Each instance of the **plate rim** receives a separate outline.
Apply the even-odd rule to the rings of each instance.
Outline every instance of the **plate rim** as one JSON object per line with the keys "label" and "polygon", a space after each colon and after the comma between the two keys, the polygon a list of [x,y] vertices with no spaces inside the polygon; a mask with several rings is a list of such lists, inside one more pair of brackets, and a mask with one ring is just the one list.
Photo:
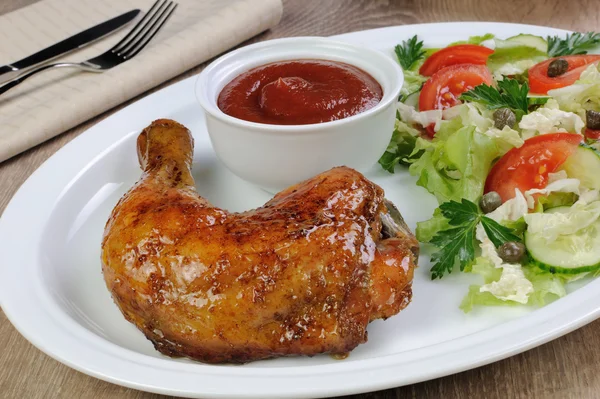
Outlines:
{"label": "plate rim", "polygon": [[[435,378],[488,364],[540,345],[576,329],[600,317],[600,293],[594,294],[600,282],[594,281],[564,298],[527,315],[525,322],[521,317],[473,334],[480,342],[443,352],[441,358],[449,358],[448,363],[424,373],[401,374],[397,379],[390,375],[390,367],[403,365],[407,361],[391,362],[398,354],[331,365],[316,365],[295,367],[249,369],[228,367],[226,373],[217,372],[223,366],[215,366],[174,362],[169,359],[155,358],[132,351],[107,342],[99,346],[105,351],[96,352],[98,341],[104,339],[86,330],[88,334],[76,328],[84,328],[64,314],[50,322],[61,322],[75,330],[60,330],[83,340],[82,354],[66,356],[64,347],[58,350],[30,329],[31,322],[18,313],[18,304],[9,296],[11,289],[0,291],[0,304],[8,319],[25,338],[40,350],[58,361],[84,373],[109,382],[135,389],[158,393],[192,397],[204,395],[215,397],[311,397],[325,395],[342,395],[390,388]],[[11,234],[9,229],[11,220],[19,215],[18,203],[31,199],[29,194],[53,167],[64,158],[77,152],[77,148],[101,135],[106,127],[124,121],[126,115],[155,102],[161,96],[189,88],[191,98],[195,101],[194,87],[195,75],[160,90],[131,104],[106,118],[73,139],[45,161],[20,187],[9,202],[0,219],[0,252],[9,253]],[[144,383],[131,377],[112,376],[92,361],[82,361],[83,355],[90,352],[114,360],[113,356],[121,357],[120,361],[146,360],[145,364],[135,361],[139,367],[150,368],[147,375],[151,376],[153,371],[171,372],[222,379],[225,384],[233,373],[235,378],[247,380],[256,387],[260,386],[268,390],[251,392],[238,389],[231,391],[204,391],[168,388],[151,382],[153,378],[146,378]],[[491,30],[539,29],[548,32],[552,30],[563,34],[571,31],[535,25],[487,22],[450,22],[392,26],[351,32],[331,37],[343,40],[362,35],[383,33],[397,29],[439,27],[447,26],[451,29],[461,25],[487,26]],[[342,378],[348,385],[339,384],[334,388],[326,384],[315,389],[297,382],[298,376],[305,377],[305,373],[297,369],[317,370],[322,376],[344,372]],[[280,380],[277,385],[301,386],[303,390],[269,391],[269,387],[251,380],[257,378],[252,372],[264,375],[267,369],[271,377],[277,375]],[[498,347],[484,355],[465,356],[458,360],[452,358],[456,351],[471,352],[488,343],[490,334],[497,336]],[[129,123],[128,133],[103,149],[99,149],[95,157],[80,160],[89,167],[105,152],[142,128],[134,123]],[[452,346],[457,340],[464,344],[469,336],[462,336],[455,339],[405,352],[400,356],[416,352],[428,353],[432,348]],[[45,289],[36,280],[39,295],[45,311],[49,311]],[[528,338],[511,344],[511,336],[526,329]],[[69,182],[75,181],[85,168],[69,178],[56,199],[60,198],[67,189]],[[366,381],[362,378],[351,378],[351,373],[360,374],[369,373],[372,380]],[[433,354],[416,360],[426,364],[432,356],[439,360],[441,356]],[[190,104],[182,103],[169,109],[174,112]],[[127,355],[132,355],[132,359],[124,359],[114,352],[123,352]],[[569,313],[568,323],[558,315]],[[350,369],[356,364],[369,366]],[[171,366],[163,369],[157,366],[167,364]],[[562,305],[566,300],[570,306]],[[514,329],[515,324],[522,327]]]}

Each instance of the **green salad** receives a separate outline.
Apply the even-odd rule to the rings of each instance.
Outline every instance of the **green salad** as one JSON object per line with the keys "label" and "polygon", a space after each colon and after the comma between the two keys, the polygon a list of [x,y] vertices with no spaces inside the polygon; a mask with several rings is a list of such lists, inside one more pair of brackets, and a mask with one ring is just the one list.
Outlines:
{"label": "green salad", "polygon": [[429,220],[418,223],[416,234],[419,241],[433,247],[431,277],[436,280],[456,270],[481,276],[481,283],[470,287],[460,307],[467,313],[476,305],[507,305],[524,304],[541,306],[566,294],[565,283],[600,272],[600,56],[592,53],[600,47],[600,33],[574,33],[563,37],[542,37],[524,34],[501,40],[491,34],[475,36],[440,49],[427,49],[416,35],[396,46],[395,51],[406,78],[399,99],[395,129],[389,146],[378,162],[388,173],[406,167],[417,179],[417,183],[436,197],[439,205]]}

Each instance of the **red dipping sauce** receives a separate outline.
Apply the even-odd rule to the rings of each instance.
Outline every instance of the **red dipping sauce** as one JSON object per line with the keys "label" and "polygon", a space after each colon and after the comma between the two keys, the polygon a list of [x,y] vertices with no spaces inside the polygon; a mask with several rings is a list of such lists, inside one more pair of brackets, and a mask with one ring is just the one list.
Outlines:
{"label": "red dipping sauce", "polygon": [[282,125],[298,125],[319,123],[342,119],[365,111],[377,105],[383,96],[382,88],[374,78],[364,71],[354,66],[334,61],[308,59],[276,62],[254,68],[238,76],[224,87],[218,98],[218,107],[226,114],[243,120],[260,123]]}

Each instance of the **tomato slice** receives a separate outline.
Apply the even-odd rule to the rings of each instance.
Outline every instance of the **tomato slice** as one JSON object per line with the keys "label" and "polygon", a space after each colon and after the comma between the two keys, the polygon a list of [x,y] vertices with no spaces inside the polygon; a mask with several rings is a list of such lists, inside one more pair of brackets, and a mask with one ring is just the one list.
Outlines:
{"label": "tomato slice", "polygon": [[[471,89],[483,83],[490,85],[493,83],[492,76],[487,67],[483,65],[464,64],[449,66],[440,70],[431,76],[425,83],[422,88],[419,99],[419,107],[420,111],[439,109],[445,109],[461,103],[458,98],[462,93]],[[426,129],[429,136],[433,137],[435,133],[432,126],[428,126]]]}
{"label": "tomato slice", "polygon": [[432,54],[424,63],[419,70],[419,73],[424,76],[431,76],[441,69],[452,65],[463,64],[472,64],[485,65],[489,56],[495,51],[483,46],[467,44],[447,47]]}
{"label": "tomato slice", "polygon": [[536,136],[526,140],[520,148],[514,148],[510,150],[502,157],[497,162],[492,168],[487,178],[484,192],[497,191],[504,202],[514,197],[516,188],[523,192],[533,188],[541,188],[546,187],[549,173],[554,173],[577,148],[583,138],[580,134],[564,133],[555,133]]}
{"label": "tomato slice", "polygon": [[596,140],[600,140],[600,130],[597,130],[586,128],[585,132],[585,136],[587,139]]}
{"label": "tomato slice", "polygon": [[461,103],[458,98],[462,93],[475,87],[483,83],[490,85],[492,84],[492,77],[487,67],[482,65],[464,64],[446,67],[440,70],[428,79],[423,86],[419,99],[419,109],[422,111],[436,109],[445,109]]}
{"label": "tomato slice", "polygon": [[[600,62],[600,55],[574,55],[570,56],[564,56],[552,58],[539,63],[530,68],[528,74],[529,78],[530,92],[537,94],[546,94],[550,90],[568,86],[578,80],[582,72],[586,69],[589,64]],[[549,64],[557,58],[561,58],[567,61],[569,65],[566,73],[556,77],[549,77],[547,73]]]}

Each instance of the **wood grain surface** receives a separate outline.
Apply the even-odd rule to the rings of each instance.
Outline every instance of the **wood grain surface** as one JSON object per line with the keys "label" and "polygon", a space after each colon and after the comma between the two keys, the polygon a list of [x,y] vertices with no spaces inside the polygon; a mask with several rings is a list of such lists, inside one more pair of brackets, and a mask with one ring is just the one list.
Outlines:
{"label": "wood grain surface", "polygon": [[[395,1],[373,0],[286,0],[284,4],[284,17],[277,27],[249,41],[253,42],[280,37],[307,35],[330,35],[385,26],[431,22],[460,21],[496,21],[535,24],[581,31],[600,30],[600,11],[597,0],[502,0],[413,0]],[[405,387],[352,396],[356,399],[427,398],[600,398],[600,320],[554,341],[524,353],[496,363],[454,375]],[[73,370],[48,357],[28,343],[12,326],[0,310],[0,398],[98,398],[167,398],[163,396],[132,390],[98,380]],[[39,165],[65,144],[99,121],[118,110],[120,106],[95,118],[39,146],[0,164],[0,212],[2,212],[17,189]],[[0,0],[0,15],[30,4],[35,0]],[[157,90],[199,72],[204,67],[201,65],[153,90]],[[152,92],[152,91],[121,105],[125,106]]]}

